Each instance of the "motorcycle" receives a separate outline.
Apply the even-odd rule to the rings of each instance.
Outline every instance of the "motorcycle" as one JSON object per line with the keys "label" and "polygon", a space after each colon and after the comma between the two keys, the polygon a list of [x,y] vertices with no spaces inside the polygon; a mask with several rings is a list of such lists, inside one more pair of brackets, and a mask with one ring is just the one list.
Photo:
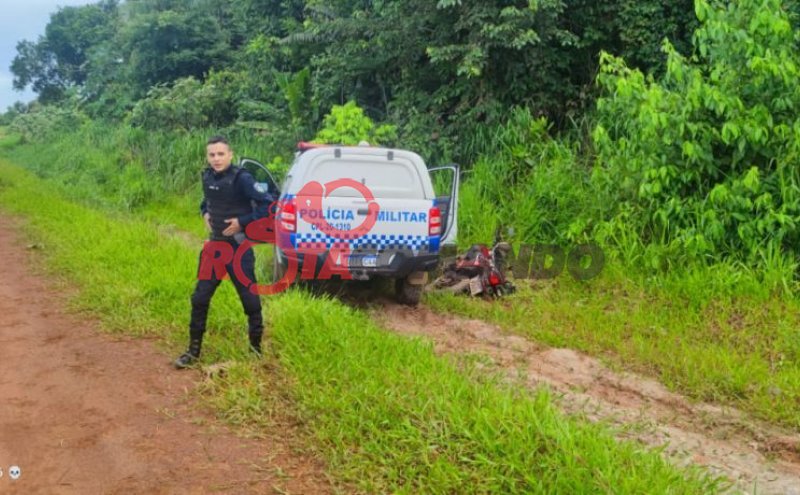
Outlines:
{"label": "motorcycle", "polygon": [[449,264],[444,268],[442,276],[438,277],[432,284],[433,288],[459,294],[464,293],[474,296],[480,296],[488,298],[511,294],[515,291],[515,287],[505,276],[505,260],[512,251],[511,245],[501,240],[498,232],[495,236],[495,242],[491,249],[483,244],[473,244],[463,256],[458,256],[455,261]]}

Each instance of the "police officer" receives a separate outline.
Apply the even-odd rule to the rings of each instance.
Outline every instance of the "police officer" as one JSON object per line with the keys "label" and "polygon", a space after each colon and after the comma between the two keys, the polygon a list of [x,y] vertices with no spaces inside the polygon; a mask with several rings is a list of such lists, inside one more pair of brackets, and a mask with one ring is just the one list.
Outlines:
{"label": "police officer", "polygon": [[[207,143],[207,155],[208,167],[203,171],[202,178],[204,197],[200,207],[212,241],[229,243],[234,253],[245,239],[244,230],[248,224],[255,220],[266,217],[273,198],[267,193],[258,190],[253,177],[249,172],[232,164],[233,152],[227,140],[221,136],[212,136]],[[189,347],[173,364],[180,370],[194,364],[199,358],[211,299],[221,281],[215,271],[210,271],[210,278],[198,276],[197,285],[191,297],[191,320],[189,326]],[[251,350],[260,356],[263,330],[260,296],[251,292],[235,274],[233,257],[224,267],[236,289],[248,320],[249,341]],[[246,279],[255,285],[255,257],[251,248],[241,256],[241,267]],[[200,255],[199,276],[206,256],[203,250]]]}

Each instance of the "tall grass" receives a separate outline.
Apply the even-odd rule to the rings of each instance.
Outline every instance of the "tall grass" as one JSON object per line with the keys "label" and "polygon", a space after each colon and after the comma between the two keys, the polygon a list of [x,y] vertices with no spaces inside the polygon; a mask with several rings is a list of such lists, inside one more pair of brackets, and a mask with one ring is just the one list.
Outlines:
{"label": "tall grass", "polygon": [[[214,129],[198,130],[194,133],[176,132],[151,132],[126,126],[110,126],[91,121],[70,133],[60,133],[45,141],[22,146],[8,147],[7,153],[10,158],[21,163],[41,177],[55,179],[68,197],[109,210],[134,211],[153,203],[168,202],[176,195],[190,195],[200,199],[199,174],[205,166],[205,141],[207,137],[224,131]],[[248,156],[278,167],[277,173],[281,174],[280,166],[291,158],[292,146],[277,147],[273,140],[248,133],[230,131],[232,145],[237,156]]]}
{"label": "tall grass", "polygon": [[11,149],[18,145],[20,141],[20,137],[9,132],[7,126],[0,126],[0,150],[6,150]]}
{"label": "tall grass", "polygon": [[[471,148],[484,150],[465,176],[459,206],[459,242],[464,246],[477,242],[490,243],[497,227],[512,227],[514,234],[505,236],[515,245],[544,243],[560,245],[566,249],[590,240],[600,244],[608,257],[623,266],[632,277],[653,280],[671,279],[674,286],[675,280],[699,270],[713,274],[715,265],[723,267],[719,273],[732,273],[725,267],[736,266],[737,278],[727,278],[726,292],[759,295],[764,287],[779,297],[791,297],[798,292],[797,261],[791,253],[781,251],[766,241],[756,261],[734,250],[707,252],[701,256],[686,247],[686,239],[654,238],[642,219],[643,213],[631,203],[618,203],[620,183],[603,168],[598,166],[589,146],[584,143],[586,130],[577,128],[556,138],[551,137],[547,121],[533,117],[527,109],[512,109],[505,125],[479,131],[471,140],[487,142],[470,144]],[[780,189],[792,189],[789,180]],[[714,285],[722,286],[722,277]],[[764,232],[764,237],[769,238],[771,232]]]}
{"label": "tall grass", "polygon": [[515,109],[511,114],[507,124],[481,138],[492,140],[491,152],[481,156],[465,176],[460,203],[460,243],[490,242],[497,227],[513,227],[514,235],[508,240],[531,244],[541,242],[565,244],[583,239],[593,226],[591,221],[597,217],[598,203],[603,199],[594,197],[590,186],[588,169],[580,165],[577,144],[568,138],[556,140],[549,135],[547,122],[543,119],[534,119],[527,110]]}
{"label": "tall grass", "polygon": [[487,302],[437,294],[430,295],[425,303],[438,310],[486,320],[529,338],[552,346],[573,348],[602,358],[616,368],[635,371],[655,378],[672,390],[696,399],[731,405],[762,419],[796,429],[800,428],[800,322],[800,304],[794,299],[776,296],[755,278],[731,263],[691,269],[654,278],[634,277],[616,262],[611,262],[599,277],[588,282],[573,280],[567,272],[550,281],[516,281],[519,291],[501,301]]}

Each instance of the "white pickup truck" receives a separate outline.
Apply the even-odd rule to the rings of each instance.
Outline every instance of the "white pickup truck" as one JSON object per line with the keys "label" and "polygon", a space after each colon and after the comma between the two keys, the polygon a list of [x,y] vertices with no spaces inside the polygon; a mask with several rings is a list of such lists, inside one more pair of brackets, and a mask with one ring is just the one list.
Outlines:
{"label": "white pickup truck", "polygon": [[[398,300],[413,305],[418,303],[428,273],[438,265],[440,248],[455,244],[457,229],[457,208],[460,167],[452,165],[428,169],[420,156],[409,151],[368,146],[308,145],[302,144],[281,187],[275,229],[275,273],[283,274],[289,265],[290,257],[297,261],[300,272],[304,269],[318,275],[326,262],[332,266],[347,270],[354,280],[366,280],[377,276],[394,278]],[[436,196],[432,174],[443,191],[441,196]],[[312,259],[316,259],[315,266],[304,266]]]}

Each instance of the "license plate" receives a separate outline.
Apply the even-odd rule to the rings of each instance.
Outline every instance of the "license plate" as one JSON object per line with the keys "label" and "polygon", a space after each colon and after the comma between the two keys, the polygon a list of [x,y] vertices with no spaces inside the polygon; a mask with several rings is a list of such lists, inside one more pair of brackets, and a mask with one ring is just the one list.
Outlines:
{"label": "license plate", "polygon": [[479,294],[483,292],[482,282],[480,276],[476,276],[470,280],[469,286],[471,295],[474,296]]}
{"label": "license plate", "polygon": [[363,255],[365,256],[349,255],[349,266],[364,267],[377,267],[377,256],[373,255]]}

